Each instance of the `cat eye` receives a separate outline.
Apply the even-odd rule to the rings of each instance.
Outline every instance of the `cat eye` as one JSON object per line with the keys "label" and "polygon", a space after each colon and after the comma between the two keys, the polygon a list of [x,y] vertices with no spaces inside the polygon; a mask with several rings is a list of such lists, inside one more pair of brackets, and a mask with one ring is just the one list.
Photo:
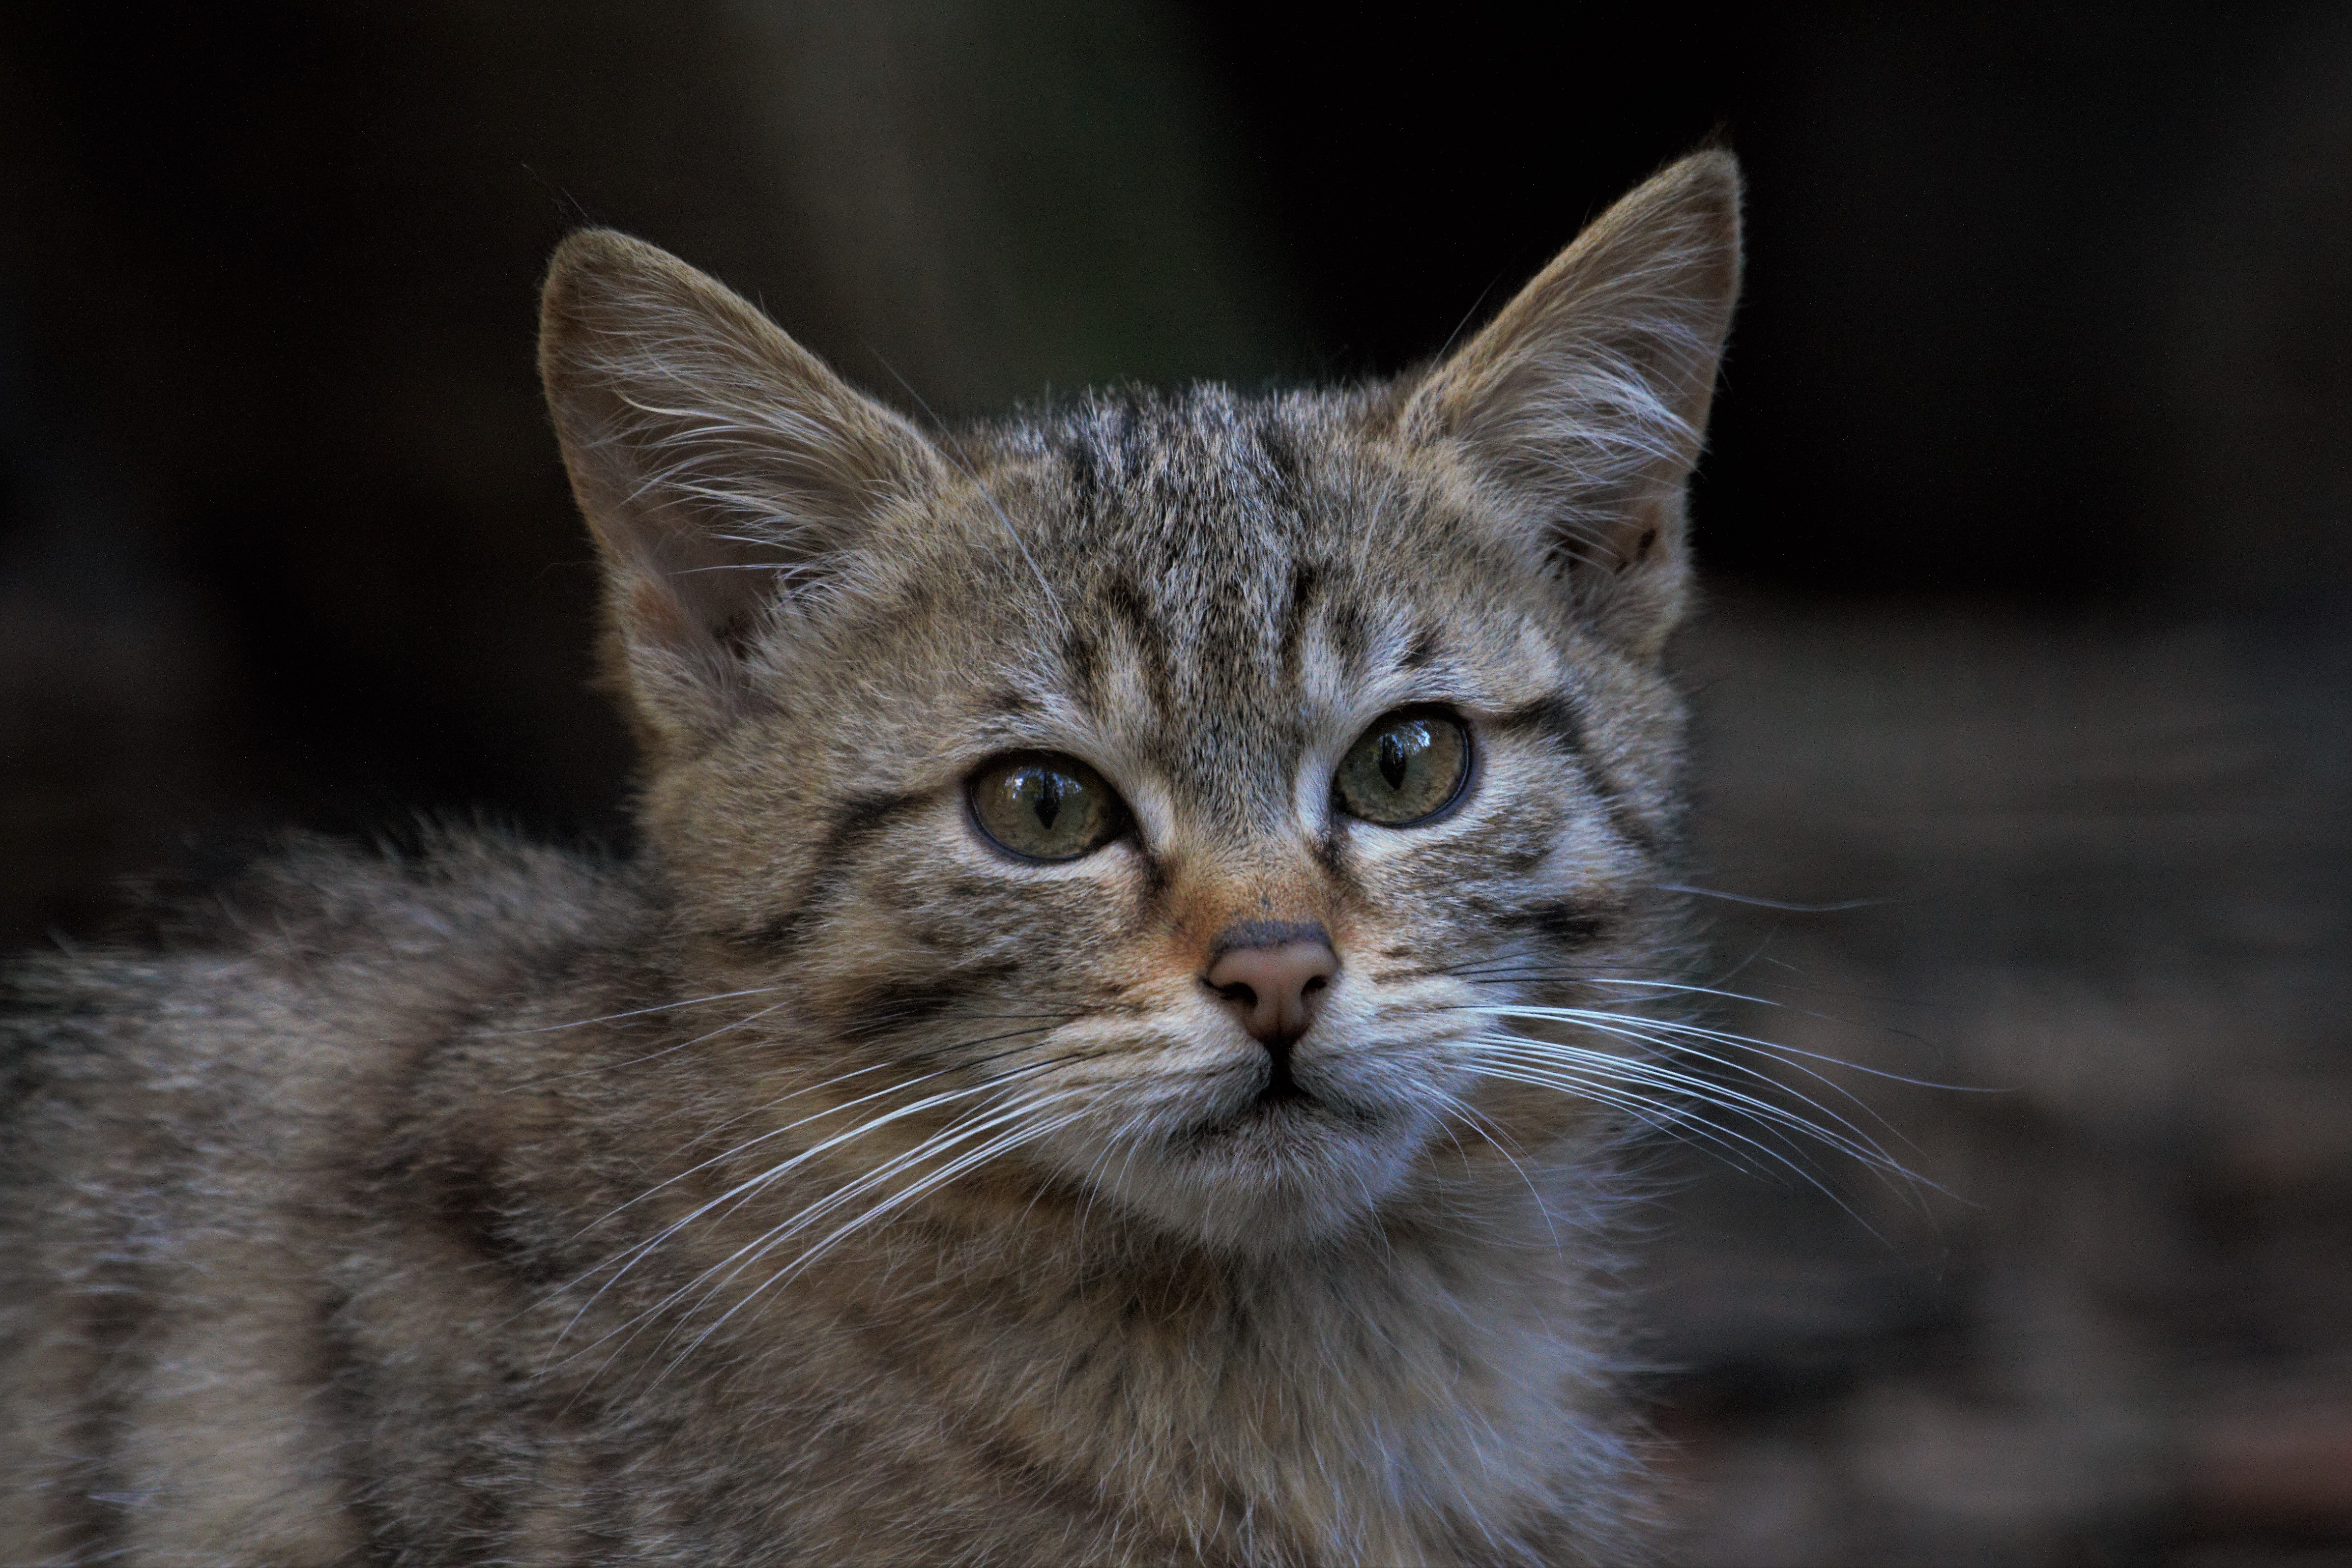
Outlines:
{"label": "cat eye", "polygon": [[1472,752],[1466,729],[1459,719],[1439,709],[1406,709],[1383,716],[1360,737],[1340,762],[1334,779],[1334,797],[1339,809],[1361,820],[1387,827],[1411,826],[1431,820],[1454,803],[1467,783]]}
{"label": "cat eye", "polygon": [[1058,862],[1076,860],[1100,849],[1125,831],[1129,819],[1126,805],[1095,769],[1073,758],[1056,754],[1031,753],[998,759],[974,774],[968,790],[973,821],[993,843],[1015,856],[1034,861]]}

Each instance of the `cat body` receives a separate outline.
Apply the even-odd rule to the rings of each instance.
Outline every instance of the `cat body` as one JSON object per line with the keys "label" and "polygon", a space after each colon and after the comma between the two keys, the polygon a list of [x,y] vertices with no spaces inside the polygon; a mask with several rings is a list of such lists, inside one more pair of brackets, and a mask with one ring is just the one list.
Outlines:
{"label": "cat body", "polygon": [[153,951],[32,959],[10,979],[0,1532],[12,1562],[700,1563],[833,1562],[1586,1563],[1640,1559],[1647,1527],[1636,1440],[1615,1396],[1610,1240],[1620,1192],[1610,1056],[1640,1057],[1683,943],[1671,879],[1683,717],[1658,658],[1687,590],[1682,503],[1738,282],[1736,168],[1703,152],[1627,197],[1461,351],[1397,385],[1330,394],[1109,394],[951,435],[926,435],[848,389],[736,297],[646,246],[599,232],[568,241],[549,279],[542,362],[568,464],[606,563],[614,666],[647,748],[639,856],[606,862],[452,831],[404,858],[301,843],[226,888]]}

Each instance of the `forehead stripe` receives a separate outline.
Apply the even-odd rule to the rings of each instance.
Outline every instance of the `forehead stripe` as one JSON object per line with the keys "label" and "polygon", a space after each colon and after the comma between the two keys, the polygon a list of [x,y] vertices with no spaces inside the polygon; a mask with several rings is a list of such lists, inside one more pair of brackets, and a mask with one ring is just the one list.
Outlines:
{"label": "forehead stripe", "polygon": [[1173,715],[1182,710],[1176,697],[1176,684],[1164,628],[1131,579],[1123,574],[1113,577],[1103,591],[1106,607],[1125,623],[1140,665],[1148,693],[1161,716]]}
{"label": "forehead stripe", "polygon": [[1286,682],[1295,687],[1300,679],[1300,664],[1306,627],[1322,590],[1322,573],[1315,564],[1303,560],[1293,562],[1287,599],[1279,620],[1278,645],[1279,665]]}

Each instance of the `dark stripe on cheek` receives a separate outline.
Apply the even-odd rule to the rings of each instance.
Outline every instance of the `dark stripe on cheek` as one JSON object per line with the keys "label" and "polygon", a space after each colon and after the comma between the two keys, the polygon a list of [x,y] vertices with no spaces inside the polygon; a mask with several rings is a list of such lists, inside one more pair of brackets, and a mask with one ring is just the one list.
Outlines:
{"label": "dark stripe on cheek", "polygon": [[1584,946],[1599,939],[1607,929],[1606,918],[1577,904],[1563,901],[1532,906],[1498,918],[1495,924],[1507,929],[1529,930],[1549,940],[1569,946]]}
{"label": "dark stripe on cheek", "polygon": [[803,886],[800,904],[751,930],[729,934],[730,940],[741,944],[768,947],[788,946],[795,943],[828,895],[835,892],[841,868],[852,853],[901,814],[929,800],[928,791],[853,797],[838,806]]}
{"label": "dark stripe on cheek", "polygon": [[1597,941],[1606,929],[1606,921],[1599,915],[1565,903],[1542,907],[1531,912],[1533,928],[1547,938],[1565,945],[1582,946]]}
{"label": "dark stripe on cheek", "polygon": [[1654,862],[1661,858],[1664,847],[1662,836],[1648,824],[1640,820],[1621,794],[1612,794],[1607,797],[1606,807],[1610,822],[1618,834]]}
{"label": "dark stripe on cheek", "polygon": [[485,1261],[502,1265],[520,1276],[534,1260],[508,1231],[497,1175],[499,1161],[494,1154],[480,1148],[454,1147],[444,1152],[436,1165],[421,1172],[412,1188],[421,1199],[424,1218],[455,1240],[458,1247]]}
{"label": "dark stripe on cheek", "polygon": [[927,799],[927,792],[917,791],[851,797],[837,807],[818,864],[820,869],[829,869],[847,851],[871,837],[894,819]]}
{"label": "dark stripe on cheek", "polygon": [[1563,694],[1552,693],[1487,720],[1488,727],[1501,733],[1532,734],[1551,740],[1580,770],[1591,792],[1601,800],[1612,827],[1623,839],[1650,858],[1658,858],[1663,847],[1659,833],[1641,819],[1628,802],[1623,789],[1601,773],[1590,752],[1585,724],[1575,706]]}
{"label": "dark stripe on cheek", "polygon": [[1581,764],[1588,760],[1585,728],[1580,715],[1562,694],[1552,693],[1493,717],[1488,727],[1501,733],[1537,735],[1550,739]]}
{"label": "dark stripe on cheek", "polygon": [[1017,965],[998,963],[950,971],[913,982],[879,981],[858,988],[832,1007],[845,1040],[865,1040],[912,1030],[935,1021],[977,994],[1016,973]]}

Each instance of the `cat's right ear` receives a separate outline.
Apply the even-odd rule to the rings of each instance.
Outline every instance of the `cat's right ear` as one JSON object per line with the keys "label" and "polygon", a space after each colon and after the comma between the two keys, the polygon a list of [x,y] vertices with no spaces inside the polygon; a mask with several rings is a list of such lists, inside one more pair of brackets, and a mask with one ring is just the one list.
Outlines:
{"label": "cat's right ear", "polygon": [[1468,343],[1435,367],[1407,398],[1401,421],[1407,436],[1462,454],[1598,632],[1640,655],[1654,656],[1683,611],[1689,580],[1684,491],[1699,452],[1740,280],[1740,170],[1729,152],[1711,149],[1674,162],[1599,217]]}
{"label": "cat's right ear", "polygon": [[936,494],[945,470],[936,448],[905,419],[853,389],[739,295],[659,249],[608,229],[572,234],[556,250],[542,293],[541,372],[574,492],[596,539],[604,570],[612,665],[648,739],[664,752],[693,751],[732,723],[754,697],[756,671],[797,600],[882,511]]}

